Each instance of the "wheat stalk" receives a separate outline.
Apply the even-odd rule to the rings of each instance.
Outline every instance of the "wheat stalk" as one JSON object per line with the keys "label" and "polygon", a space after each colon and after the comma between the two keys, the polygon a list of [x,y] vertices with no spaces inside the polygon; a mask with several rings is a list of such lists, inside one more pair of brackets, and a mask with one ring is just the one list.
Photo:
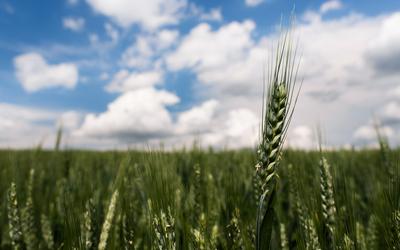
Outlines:
{"label": "wheat stalk", "polygon": [[106,248],[108,239],[113,221],[115,213],[118,198],[119,194],[118,190],[115,190],[111,198],[111,199],[106,216],[105,220],[103,224],[102,229],[100,236],[99,247],[98,245],[98,250],[105,250]]}

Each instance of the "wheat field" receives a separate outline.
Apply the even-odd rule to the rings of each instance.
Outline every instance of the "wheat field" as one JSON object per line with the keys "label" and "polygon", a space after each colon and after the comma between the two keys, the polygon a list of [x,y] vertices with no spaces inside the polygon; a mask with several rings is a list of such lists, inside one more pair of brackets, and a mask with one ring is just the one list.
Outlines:
{"label": "wheat field", "polygon": [[[119,152],[51,151],[38,150],[22,151],[1,151],[0,156],[0,241],[1,249],[255,249],[257,208],[259,203],[255,198],[253,166],[257,158],[255,153],[249,150],[216,152],[194,149],[189,151],[148,153],[132,151],[128,153]],[[400,186],[399,169],[396,158],[398,151],[382,150],[360,151],[308,152],[289,150],[283,152],[282,162],[277,174],[280,180],[274,206],[275,216],[272,225],[270,249],[398,249],[400,240],[400,223],[399,194]]]}

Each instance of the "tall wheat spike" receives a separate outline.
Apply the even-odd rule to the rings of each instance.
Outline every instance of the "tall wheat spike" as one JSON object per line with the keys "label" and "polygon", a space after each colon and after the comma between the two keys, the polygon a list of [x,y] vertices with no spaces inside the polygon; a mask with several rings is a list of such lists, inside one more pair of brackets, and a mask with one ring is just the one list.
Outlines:
{"label": "tall wheat spike", "polygon": [[155,231],[156,236],[154,246],[158,248],[156,249],[163,250],[174,250],[176,249],[175,226],[175,220],[172,216],[170,209],[168,207],[168,213],[166,214],[162,211],[160,212],[160,216],[156,215],[154,216],[153,221],[153,227]]}
{"label": "tall wheat spike", "polygon": [[307,250],[321,250],[321,247],[319,242],[318,237],[315,226],[314,221],[311,219],[307,219],[306,223],[307,227],[307,234],[308,236],[306,240],[306,246]]}
{"label": "tall wheat spike", "polygon": [[91,200],[90,198],[86,205],[86,211],[84,215],[84,234],[85,246],[86,250],[94,250],[96,247],[97,241],[96,228],[97,224],[95,219],[96,211],[92,198]]}
{"label": "tall wheat spike", "polygon": [[344,248],[341,249],[347,250],[351,250],[355,249],[354,241],[346,234],[344,236]]}
{"label": "tall wheat spike", "polygon": [[43,214],[41,217],[41,224],[42,236],[46,245],[47,249],[51,250],[55,249],[55,246],[53,233],[49,219]]}
{"label": "tall wheat spike", "polygon": [[133,229],[133,225],[129,225],[128,222],[127,215],[126,217],[125,213],[122,219],[122,228],[124,245],[124,249],[127,250],[131,249],[135,249],[135,241],[134,243],[135,238],[135,234]]}
{"label": "tall wheat spike", "polygon": [[365,235],[365,230],[363,225],[359,222],[357,222],[356,225],[356,235],[358,248],[362,250],[367,249],[367,245]]}
{"label": "tall wheat spike", "polygon": [[207,249],[207,245],[206,238],[205,233],[206,235],[206,218],[204,213],[201,213],[199,219],[197,226],[197,228],[193,228],[191,229],[191,233],[193,237],[193,242],[195,250],[196,249],[203,250]]}
{"label": "tall wheat spike", "polygon": [[230,243],[229,249],[236,250],[241,250],[245,249],[244,243],[241,230],[240,231],[239,222],[240,218],[239,211],[238,209],[235,209],[231,220],[229,225],[228,226],[228,237],[230,241],[229,243]]}
{"label": "tall wheat spike", "polygon": [[111,198],[111,199],[106,216],[105,220],[102,227],[98,249],[99,250],[105,250],[107,246],[107,243],[112,225],[115,213],[118,198],[119,194],[118,190],[115,190]]}
{"label": "tall wheat spike", "polygon": [[331,168],[327,160],[323,157],[320,162],[320,184],[321,190],[322,212],[325,224],[329,234],[329,240],[332,244],[331,248],[335,248],[334,239],[334,235],[336,216],[336,208],[335,204],[334,195],[333,182],[331,172]]}
{"label": "tall wheat spike", "polygon": [[211,232],[210,243],[210,249],[217,249],[218,245],[219,234],[219,229],[218,225],[214,225],[212,228]]}
{"label": "tall wheat spike", "polygon": [[195,164],[194,167],[194,190],[195,194],[194,201],[194,215],[195,221],[198,221],[200,217],[202,210],[202,192],[201,188],[202,186],[202,176],[201,169],[199,164]]}
{"label": "tall wheat spike", "polygon": [[259,206],[257,214],[256,246],[256,250],[269,249],[273,223],[275,215],[274,209],[275,193],[277,189],[278,179],[276,169],[279,165],[282,148],[290,120],[294,107],[293,97],[295,81],[296,81],[297,68],[295,68],[295,51],[293,51],[292,44],[286,35],[282,43],[278,44],[277,54],[274,65],[269,74],[269,86],[265,102],[261,127],[261,140],[258,150],[258,162],[256,166],[256,170],[260,183],[261,191],[260,189],[261,196],[259,200]]}
{"label": "tall wheat spike", "polygon": [[21,227],[21,223],[18,205],[17,194],[16,186],[14,182],[12,182],[10,188],[8,192],[8,200],[7,198],[8,206],[8,217],[9,231],[9,235],[11,240],[12,246],[14,250],[20,250],[24,249],[23,238]]}
{"label": "tall wheat spike", "polygon": [[34,212],[33,199],[33,190],[35,171],[36,170],[32,169],[30,171],[27,189],[27,198],[25,206],[22,210],[22,229],[25,243],[27,250],[32,250],[37,249],[37,245],[38,243],[36,235],[35,224]]}
{"label": "tall wheat spike", "polygon": [[400,210],[397,210],[392,213],[391,224],[392,222],[391,229],[391,233],[390,237],[391,239],[391,245],[392,249],[400,249]]}
{"label": "tall wheat spike", "polygon": [[285,225],[282,223],[280,223],[280,232],[281,246],[281,250],[289,250],[289,245],[286,233]]}
{"label": "tall wheat spike", "polygon": [[368,222],[367,233],[367,247],[372,250],[377,249],[378,234],[377,225],[377,220],[375,215],[371,215]]}

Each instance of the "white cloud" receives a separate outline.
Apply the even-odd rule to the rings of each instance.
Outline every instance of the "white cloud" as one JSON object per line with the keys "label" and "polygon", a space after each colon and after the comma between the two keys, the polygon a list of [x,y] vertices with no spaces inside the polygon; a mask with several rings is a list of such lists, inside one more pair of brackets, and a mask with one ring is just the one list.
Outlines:
{"label": "white cloud", "polygon": [[48,139],[53,136],[54,130],[52,125],[54,120],[58,117],[58,113],[45,110],[17,105],[4,103],[0,103],[0,130],[4,132],[0,134],[0,147],[10,147],[14,148],[29,147],[35,147],[44,140],[47,142],[54,143],[54,141]]}
{"label": "white cloud", "polygon": [[214,100],[208,100],[201,104],[179,114],[177,123],[175,123],[176,133],[166,140],[167,145],[180,148],[181,146],[191,147],[195,140],[199,142],[201,146],[206,147],[211,146],[219,148],[225,147],[232,148],[255,147],[257,140],[259,121],[253,111],[245,108],[233,109],[223,113],[220,109],[220,104]]}
{"label": "white cloud", "polygon": [[301,126],[294,127],[291,131],[289,136],[288,137],[287,146],[288,146],[292,148],[309,149],[315,149],[317,145],[315,143],[312,131],[309,127],[304,125],[299,125]]}
{"label": "white cloud", "polygon": [[400,122],[400,105],[398,102],[392,101],[391,101],[384,106],[382,114],[385,119],[393,120],[396,121]]}
{"label": "white cloud", "polygon": [[189,110],[180,113],[178,117],[177,126],[176,130],[178,134],[197,133],[201,133],[210,129],[210,124],[215,114],[215,111],[219,103],[215,100],[209,100],[199,105],[201,106],[196,106]]}
{"label": "white cloud", "polygon": [[180,70],[186,68],[192,68],[199,72],[209,71],[215,68],[220,69],[221,66],[224,66],[230,62],[243,58],[248,49],[253,46],[253,42],[251,38],[251,33],[255,28],[254,22],[248,20],[241,23],[233,22],[221,27],[218,31],[213,31],[209,25],[205,23],[199,25],[192,29],[188,35],[183,39],[177,50],[169,55],[166,60],[168,67],[172,70]]}
{"label": "white cloud", "polygon": [[153,86],[161,83],[163,79],[162,73],[158,71],[138,72],[130,72],[126,70],[122,70],[115,74],[113,79],[106,87],[107,92],[126,92],[143,88],[149,87],[153,87]]}
{"label": "white cloud", "polygon": [[62,127],[64,133],[65,132],[69,132],[76,129],[81,125],[83,117],[83,114],[76,111],[69,111],[62,113],[57,120],[56,125],[57,128]]}
{"label": "white cloud", "polygon": [[169,148],[174,147],[191,146],[194,140],[199,140],[203,146],[213,146],[217,147],[228,146],[234,148],[253,147],[257,139],[258,125],[258,118],[252,111],[244,108],[230,110],[229,112],[218,112],[219,103],[215,100],[208,100],[183,112],[177,113],[176,122],[172,118],[172,114],[167,110],[167,106],[174,105],[179,102],[179,98],[170,92],[148,88],[136,90],[124,93],[110,104],[105,112],[98,114],[87,114],[82,125],[73,132],[75,141],[86,140],[93,138],[98,140],[111,139],[118,141],[125,145],[158,145],[162,142]]}
{"label": "white cloud", "polygon": [[34,92],[38,91],[42,89],[56,87],[64,87],[70,89],[75,87],[78,81],[79,76],[77,67],[73,64],[69,63],[64,63],[52,65],[49,65],[46,61],[40,54],[34,53],[26,53],[18,56],[14,58],[14,64],[16,71],[16,75],[25,90],[29,92]]}
{"label": "white cloud", "polygon": [[82,31],[85,25],[85,19],[80,17],[67,17],[63,19],[63,24],[64,28],[68,29],[75,32]]}
{"label": "white cloud", "polygon": [[[357,128],[358,129],[354,132],[353,136],[357,139],[365,140],[370,142],[373,141],[377,141],[378,139],[377,132],[373,125],[364,125]],[[384,127],[380,127],[379,130],[383,135],[388,136],[388,137],[393,136],[394,132],[392,128],[388,126],[382,126]]]}
{"label": "white cloud", "polygon": [[254,7],[264,2],[264,0],[245,0],[245,3],[247,6]]}
{"label": "white cloud", "polygon": [[202,8],[195,4],[192,3],[189,5],[190,15],[200,19],[200,20],[205,21],[222,21],[223,17],[222,18],[221,8],[213,8],[211,9],[207,12]]}
{"label": "white cloud", "polygon": [[390,16],[383,21],[380,31],[374,39],[372,39],[366,52],[366,56],[372,65],[377,71],[385,74],[390,73],[398,73],[400,69],[400,31],[399,27],[400,21],[400,13],[397,13]]}
{"label": "white cloud", "polygon": [[[335,19],[323,20],[318,12],[315,19],[300,19],[294,32],[295,37],[301,37],[299,46],[302,57],[300,77],[305,79],[293,121],[293,127],[304,126],[312,127],[319,124],[326,128],[329,143],[337,146],[348,142],[354,130],[370,119],[371,114],[387,103],[386,93],[387,89],[397,87],[400,80],[400,71],[392,71],[390,75],[382,74],[387,68],[381,69],[372,65],[371,49],[383,36],[385,41],[381,47],[393,52],[391,57],[400,59],[397,55],[397,31],[392,24],[397,20],[398,13],[373,17],[367,17],[354,13]],[[175,71],[188,69],[195,73],[200,85],[206,85],[207,92],[199,92],[200,95],[215,99],[221,103],[220,109],[228,110],[243,107],[258,113],[262,88],[263,67],[270,51],[271,45],[280,35],[276,32],[256,40],[252,34],[255,29],[253,21],[227,23],[214,31],[207,23],[198,25],[182,38],[176,49],[165,57],[166,64],[169,70]],[[375,52],[381,56],[385,54],[383,49],[376,49]]]}
{"label": "white cloud", "polygon": [[119,38],[119,34],[118,30],[109,23],[105,23],[105,27],[104,25],[107,34],[111,39],[114,43],[118,42]]}
{"label": "white cloud", "polygon": [[222,21],[223,17],[222,16],[221,9],[219,8],[213,8],[215,9],[211,9],[210,12],[201,14],[200,17],[201,20],[208,21]]}
{"label": "white cloud", "polygon": [[[259,118],[255,115],[253,111],[243,108],[239,108],[230,111],[227,119],[225,123],[225,129],[222,129],[223,133],[225,133],[227,146],[235,148],[247,147],[251,147],[255,146],[258,140],[259,124]],[[220,131],[216,131],[217,134]]]}
{"label": "white cloud", "polygon": [[121,141],[130,142],[142,142],[154,138],[159,139],[171,134],[172,128],[172,118],[165,106],[173,105],[179,102],[179,98],[175,95],[169,92],[152,88],[145,88],[134,91],[126,92],[109,104],[106,111],[100,114],[87,114],[81,127],[74,133],[76,136],[120,139]]}
{"label": "white cloud", "polygon": [[342,2],[339,0],[328,0],[320,6],[320,13],[323,14],[327,13],[328,12],[341,9],[343,6]]}
{"label": "white cloud", "polygon": [[146,29],[155,29],[168,24],[176,24],[183,15],[182,11],[187,6],[186,0],[148,0],[144,2],[140,0],[116,0],[112,1],[104,0],[87,0],[88,4],[97,12],[111,18],[123,27],[127,27],[133,24],[137,24]]}
{"label": "white cloud", "polygon": [[128,67],[145,68],[149,66],[154,64],[155,57],[159,54],[165,51],[176,43],[179,37],[179,31],[175,30],[164,29],[156,33],[150,34],[144,34],[138,35],[134,44],[126,49],[123,54],[121,60],[122,64]]}

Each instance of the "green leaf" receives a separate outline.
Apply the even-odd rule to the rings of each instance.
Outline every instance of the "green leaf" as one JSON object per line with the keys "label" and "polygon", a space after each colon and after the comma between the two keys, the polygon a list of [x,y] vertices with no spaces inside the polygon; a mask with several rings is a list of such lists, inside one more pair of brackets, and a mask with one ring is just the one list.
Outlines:
{"label": "green leaf", "polygon": [[271,190],[267,189],[263,194],[260,199],[259,206],[257,214],[257,221],[256,242],[256,250],[268,250],[270,246],[273,223],[275,215],[273,206],[274,204],[276,190],[274,186]]}

